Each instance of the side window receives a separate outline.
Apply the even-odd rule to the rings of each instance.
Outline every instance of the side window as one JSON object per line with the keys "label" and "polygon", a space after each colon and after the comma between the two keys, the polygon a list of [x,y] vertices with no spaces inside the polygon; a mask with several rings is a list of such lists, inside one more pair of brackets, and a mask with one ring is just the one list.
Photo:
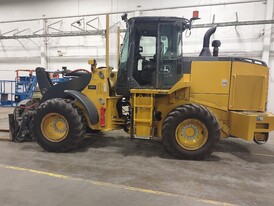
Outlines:
{"label": "side window", "polygon": [[135,72],[136,73],[133,73],[134,77],[139,84],[141,86],[150,87],[155,85],[156,79],[156,55],[157,37],[155,36],[143,35],[144,36],[140,36],[140,39],[138,45],[139,45],[139,49],[137,57],[137,68]]}
{"label": "side window", "polygon": [[178,57],[182,55],[182,45],[180,28],[177,28],[172,25],[166,25],[161,27],[161,37],[162,51],[164,59],[169,59],[174,57]]}
{"label": "side window", "polygon": [[170,88],[181,78],[182,74],[182,67],[180,59],[181,59],[182,55],[182,31],[180,26],[177,26],[173,24],[167,24],[165,23],[160,25],[160,32],[161,58],[159,72],[159,79],[157,88]]}
{"label": "side window", "polygon": [[117,93],[123,94],[127,94],[128,93],[127,88],[129,86],[127,83],[127,77],[128,73],[127,68],[128,64],[127,63],[129,52],[129,31],[127,31],[124,37],[124,39],[123,44],[121,48],[120,61],[119,67],[117,75],[117,82],[116,87],[117,85]]}
{"label": "side window", "polygon": [[182,42],[182,33],[179,32],[178,35],[178,40],[177,38],[178,45],[177,52],[178,56],[182,56],[182,45],[183,47]]}
{"label": "side window", "polygon": [[139,22],[141,23],[136,23],[134,51],[134,57],[133,79],[137,82],[135,88],[155,88],[156,86],[157,70],[156,72],[157,65],[156,61],[157,57],[158,31],[158,24],[149,22]]}
{"label": "side window", "polygon": [[161,36],[161,40],[162,46],[162,48],[163,46],[162,51],[164,55],[168,49],[168,44],[169,46],[168,41],[168,37],[166,36]]}
{"label": "side window", "polygon": [[129,32],[128,32],[125,34],[123,46],[122,48],[121,55],[120,63],[125,63],[127,60],[128,55],[129,39]]}

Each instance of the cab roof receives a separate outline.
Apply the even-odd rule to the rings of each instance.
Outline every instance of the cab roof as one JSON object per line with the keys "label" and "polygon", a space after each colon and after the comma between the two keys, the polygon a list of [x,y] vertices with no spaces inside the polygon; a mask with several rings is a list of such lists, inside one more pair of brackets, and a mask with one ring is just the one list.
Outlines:
{"label": "cab roof", "polygon": [[164,16],[141,16],[139,17],[133,17],[129,19],[129,22],[133,21],[136,22],[174,22],[183,21],[183,18],[176,17]]}

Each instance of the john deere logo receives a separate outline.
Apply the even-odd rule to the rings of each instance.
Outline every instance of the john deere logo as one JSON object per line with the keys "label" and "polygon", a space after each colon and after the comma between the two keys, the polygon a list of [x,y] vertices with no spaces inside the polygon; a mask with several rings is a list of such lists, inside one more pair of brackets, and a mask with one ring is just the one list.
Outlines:
{"label": "john deere logo", "polygon": [[171,72],[171,67],[168,65],[164,65],[163,69],[163,73],[166,73],[167,74]]}

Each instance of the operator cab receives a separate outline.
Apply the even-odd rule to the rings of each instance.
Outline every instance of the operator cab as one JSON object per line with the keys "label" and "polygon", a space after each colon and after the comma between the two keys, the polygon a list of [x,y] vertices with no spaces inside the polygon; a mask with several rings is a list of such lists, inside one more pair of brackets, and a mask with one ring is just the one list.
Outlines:
{"label": "operator cab", "polygon": [[186,28],[188,23],[184,18],[170,17],[136,17],[128,20],[127,25],[127,30],[124,39],[120,60],[116,89],[118,94],[121,95],[128,96],[130,92],[130,89],[169,89],[183,76],[182,63],[182,33]]}

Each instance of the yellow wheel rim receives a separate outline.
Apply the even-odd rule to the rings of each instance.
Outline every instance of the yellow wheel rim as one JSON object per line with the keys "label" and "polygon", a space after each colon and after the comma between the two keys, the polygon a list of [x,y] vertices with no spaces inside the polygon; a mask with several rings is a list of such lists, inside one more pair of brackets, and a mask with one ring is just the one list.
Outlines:
{"label": "yellow wheel rim", "polygon": [[59,142],[65,139],[68,133],[69,129],[69,125],[65,117],[64,116],[57,113],[49,113],[42,119],[41,128],[41,130],[43,134],[46,139],[52,142]]}
{"label": "yellow wheel rim", "polygon": [[187,119],[182,122],[177,126],[175,134],[177,143],[183,148],[187,150],[196,150],[200,148],[207,142],[208,138],[208,132],[207,128],[204,123],[196,119]]}

